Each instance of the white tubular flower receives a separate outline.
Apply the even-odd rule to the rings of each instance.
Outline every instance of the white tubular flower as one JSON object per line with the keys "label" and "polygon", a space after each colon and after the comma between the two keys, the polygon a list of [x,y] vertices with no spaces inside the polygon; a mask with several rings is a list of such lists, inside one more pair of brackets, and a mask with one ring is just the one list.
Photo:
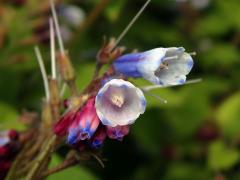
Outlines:
{"label": "white tubular flower", "polygon": [[122,126],[131,124],[135,122],[139,115],[144,113],[146,105],[146,101],[142,91],[131,83],[127,81],[120,79],[112,79],[103,86],[99,91],[96,97],[95,104],[97,114],[102,124],[114,127],[118,125]]}
{"label": "white tubular flower", "polygon": [[175,85],[184,84],[186,80],[186,76],[191,70],[193,66],[193,62],[192,58],[188,53],[184,52],[184,49],[174,48],[169,48],[165,55],[165,57],[162,62],[162,63],[158,69],[158,70],[155,71],[155,76],[158,77],[160,86],[161,85]]}

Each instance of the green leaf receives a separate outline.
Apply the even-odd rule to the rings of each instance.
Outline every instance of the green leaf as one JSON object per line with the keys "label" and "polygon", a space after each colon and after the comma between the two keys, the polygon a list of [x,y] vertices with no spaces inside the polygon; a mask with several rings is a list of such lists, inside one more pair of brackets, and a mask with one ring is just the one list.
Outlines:
{"label": "green leaf", "polygon": [[230,168],[234,165],[239,161],[240,156],[237,150],[238,149],[227,147],[224,143],[220,141],[215,141],[217,142],[212,143],[209,148],[208,161],[208,165],[210,169],[215,170],[226,170]]}
{"label": "green leaf", "polygon": [[240,124],[239,118],[240,106],[240,92],[237,93],[233,95],[223,102],[217,110],[216,113],[216,117],[217,121],[222,129],[225,135],[230,136],[230,137],[235,136],[239,134]]}

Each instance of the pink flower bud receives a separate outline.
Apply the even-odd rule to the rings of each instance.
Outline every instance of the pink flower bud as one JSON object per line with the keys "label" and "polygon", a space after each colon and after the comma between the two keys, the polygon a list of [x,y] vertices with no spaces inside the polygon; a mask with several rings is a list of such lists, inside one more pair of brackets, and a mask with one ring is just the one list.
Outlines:
{"label": "pink flower bud", "polygon": [[59,136],[62,136],[66,135],[69,127],[72,122],[75,115],[75,113],[71,111],[68,112],[55,124],[54,129],[54,133]]}
{"label": "pink flower bud", "polygon": [[78,141],[83,140],[90,139],[93,135],[98,127],[100,121],[96,113],[95,104],[95,97],[90,99],[87,102],[76,114],[73,121],[68,130],[68,135],[67,140],[69,144],[76,144]]}

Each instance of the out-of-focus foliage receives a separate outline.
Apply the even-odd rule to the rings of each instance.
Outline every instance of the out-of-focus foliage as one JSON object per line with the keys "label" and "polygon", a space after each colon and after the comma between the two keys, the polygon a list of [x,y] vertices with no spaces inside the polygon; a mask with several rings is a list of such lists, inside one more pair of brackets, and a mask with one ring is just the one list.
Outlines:
{"label": "out-of-focus foliage", "polygon": [[[140,117],[132,127],[130,135],[120,142],[107,141],[103,149],[103,156],[107,159],[104,170],[95,161],[84,163],[84,168],[78,167],[64,171],[49,178],[50,179],[122,179],[164,179],[168,180],[175,179],[209,179],[218,178],[239,179],[240,175],[239,171],[240,163],[239,155],[240,133],[240,33],[240,0],[160,0],[152,0],[149,6],[119,44],[127,46],[127,52],[137,49],[140,51],[162,46],[184,46],[188,52],[196,51],[195,65],[188,79],[203,78],[201,83],[172,88],[154,90],[152,92],[168,100],[166,105],[147,95],[148,108],[145,114]],[[48,23],[48,16],[39,14],[45,8],[47,1],[26,1],[25,5],[17,6],[7,1],[0,4],[0,111],[1,117],[0,129],[12,128],[25,129],[17,120],[17,116],[25,109],[38,111],[41,106],[41,99],[44,93],[41,77],[33,50],[34,44],[40,44],[44,55],[45,64],[50,68],[48,44],[40,42],[42,36],[35,29],[43,22]],[[102,43],[103,36],[118,36],[144,2],[143,0],[109,0],[103,11],[88,26],[72,28],[70,40],[66,44],[78,75],[77,82],[81,91],[91,78],[93,74],[96,54]],[[87,0],[83,1],[67,0],[62,3],[78,5],[86,14],[86,18],[101,0]],[[140,86],[146,85],[146,81],[132,80]],[[60,160],[55,158],[55,163]]]}

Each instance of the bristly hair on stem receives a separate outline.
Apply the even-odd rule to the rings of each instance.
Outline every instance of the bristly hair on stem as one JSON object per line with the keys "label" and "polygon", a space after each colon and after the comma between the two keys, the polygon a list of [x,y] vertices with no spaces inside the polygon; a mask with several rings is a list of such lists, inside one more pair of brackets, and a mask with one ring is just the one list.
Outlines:
{"label": "bristly hair on stem", "polygon": [[150,96],[154,98],[162,103],[166,104],[167,102],[168,101],[164,99],[155,94],[149,92],[142,89],[142,90],[144,93],[145,94]]}
{"label": "bristly hair on stem", "polygon": [[[60,27],[57,14],[56,12],[55,3],[54,5],[54,0],[50,0],[50,4],[52,13],[53,21],[55,27],[57,39],[61,55],[65,55],[65,50],[63,40],[60,29]],[[64,82],[61,88],[60,96],[61,98],[64,94],[67,86]],[[56,61],[56,55],[55,57],[55,63]],[[55,38],[55,33],[54,36]],[[55,52],[55,47],[54,50]],[[56,69],[56,64],[55,67]],[[54,27],[53,28],[54,30]]]}
{"label": "bristly hair on stem", "polygon": [[142,13],[146,8],[150,2],[152,0],[147,0],[145,3],[138,12],[133,18],[130,22],[122,32],[117,39],[115,43],[115,45],[110,51],[110,52],[114,50],[118,44],[126,34],[132,26],[140,16]]}
{"label": "bristly hair on stem", "polygon": [[60,52],[63,56],[65,53],[65,51],[63,41],[61,34],[59,23],[55,7],[54,2],[54,0],[50,0],[52,14],[53,16],[53,20],[54,22],[57,35],[58,42],[60,50]]}
{"label": "bristly hair on stem", "polygon": [[38,47],[39,46],[35,46],[34,48],[35,52],[39,65],[43,80],[45,92],[46,98],[47,103],[50,99],[50,94],[48,80],[46,71],[43,60],[41,53]]}
{"label": "bristly hair on stem", "polygon": [[56,63],[55,48],[55,36],[53,22],[52,18],[49,19],[50,31],[50,43],[51,59],[51,67],[52,75],[52,79],[56,79],[57,77]]}
{"label": "bristly hair on stem", "polygon": [[178,86],[182,86],[183,85],[197,83],[202,81],[202,80],[200,77],[199,79],[195,79],[187,81],[184,84],[180,85],[169,85],[165,86],[157,85],[153,85],[141,87],[141,89],[144,93],[145,94],[150,96],[163,103],[167,103],[167,100],[164,99],[155,94],[148,92],[154,89],[163,88]]}
{"label": "bristly hair on stem", "polygon": [[144,92],[154,90],[152,89],[165,88],[170,87],[181,86],[189,84],[198,83],[202,81],[202,79],[200,78],[196,79],[194,79],[186,81],[184,84],[174,85],[160,86],[162,85],[156,85],[144,86],[140,88],[144,91]]}

